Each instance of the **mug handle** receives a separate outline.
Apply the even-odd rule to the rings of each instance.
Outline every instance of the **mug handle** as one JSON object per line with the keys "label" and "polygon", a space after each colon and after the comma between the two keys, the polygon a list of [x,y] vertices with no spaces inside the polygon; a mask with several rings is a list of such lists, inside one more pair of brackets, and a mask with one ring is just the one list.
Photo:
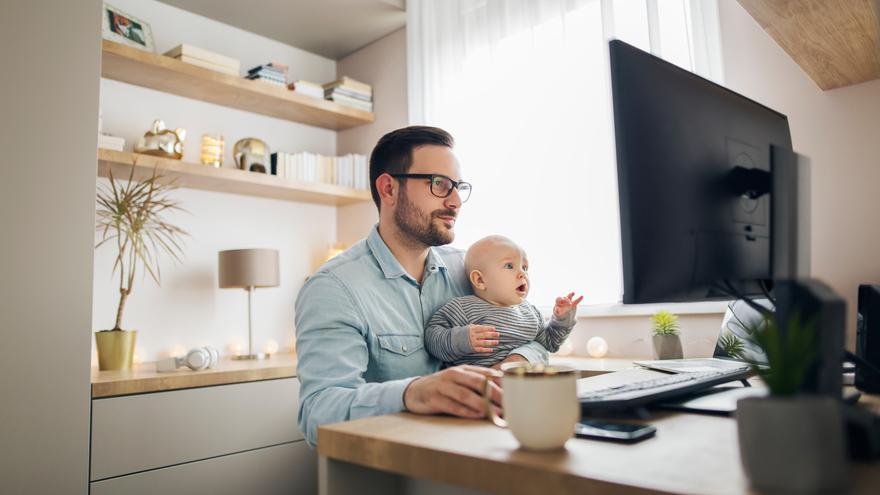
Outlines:
{"label": "mug handle", "polygon": [[503,428],[507,428],[508,424],[507,421],[496,414],[491,399],[491,378],[487,376],[484,379],[484,390],[483,395],[486,417],[497,426]]}

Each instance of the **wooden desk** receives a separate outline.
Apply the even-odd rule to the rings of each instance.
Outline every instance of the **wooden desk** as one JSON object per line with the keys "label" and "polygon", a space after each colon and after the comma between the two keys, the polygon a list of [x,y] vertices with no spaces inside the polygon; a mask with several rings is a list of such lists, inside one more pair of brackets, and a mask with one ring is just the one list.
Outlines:
{"label": "wooden desk", "polygon": [[[725,417],[677,413],[658,413],[649,422],[657,427],[656,437],[631,445],[572,438],[562,451],[542,453],[521,450],[510,432],[496,427],[485,421],[438,416],[423,416],[401,413],[324,426],[319,429],[319,483],[322,495],[349,493],[428,493],[583,494],[662,493],[751,494],[740,462],[735,419]],[[880,482],[880,462],[852,464],[855,493],[876,493]]]}

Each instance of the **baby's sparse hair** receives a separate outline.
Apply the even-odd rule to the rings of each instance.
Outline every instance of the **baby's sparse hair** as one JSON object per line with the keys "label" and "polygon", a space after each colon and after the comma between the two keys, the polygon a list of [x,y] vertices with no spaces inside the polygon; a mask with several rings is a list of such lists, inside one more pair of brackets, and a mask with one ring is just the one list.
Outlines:
{"label": "baby's sparse hair", "polygon": [[468,276],[474,269],[478,270],[484,267],[495,247],[505,245],[520,250],[522,250],[513,240],[501,235],[489,235],[477,241],[468,248],[465,257],[465,269]]}

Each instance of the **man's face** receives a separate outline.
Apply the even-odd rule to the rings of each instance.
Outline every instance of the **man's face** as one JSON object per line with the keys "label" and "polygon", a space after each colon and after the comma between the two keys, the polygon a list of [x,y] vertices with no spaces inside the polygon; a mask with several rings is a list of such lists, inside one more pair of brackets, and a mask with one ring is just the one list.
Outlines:
{"label": "man's face", "polygon": [[[401,179],[400,197],[394,211],[394,220],[400,230],[408,235],[415,241],[426,246],[437,246],[451,243],[454,239],[454,225],[461,206],[461,202],[458,192],[455,188],[447,198],[440,198],[431,193],[430,179],[413,179]],[[452,150],[446,146],[426,145],[414,149],[412,165],[407,173],[416,174],[437,174],[444,175],[455,181],[461,181],[460,165]]]}

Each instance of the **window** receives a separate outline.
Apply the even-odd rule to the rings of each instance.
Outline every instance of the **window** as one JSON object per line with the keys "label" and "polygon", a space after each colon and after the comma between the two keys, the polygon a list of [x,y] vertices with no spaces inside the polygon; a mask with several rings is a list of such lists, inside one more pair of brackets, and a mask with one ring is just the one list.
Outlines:
{"label": "window", "polygon": [[412,0],[408,2],[408,61],[410,122],[443,127],[457,139],[456,151],[462,162],[464,179],[473,184],[473,194],[461,213],[454,245],[464,248],[485,235],[496,233],[510,237],[528,251],[532,277],[531,302],[539,306],[552,305],[555,297],[573,290],[585,294],[587,304],[607,304],[621,301],[622,285],[617,189],[607,40],[616,37],[664,57],[689,70],[720,80],[719,63],[708,63],[717,52],[717,13],[714,3],[685,0],[476,0],[455,2]]}

